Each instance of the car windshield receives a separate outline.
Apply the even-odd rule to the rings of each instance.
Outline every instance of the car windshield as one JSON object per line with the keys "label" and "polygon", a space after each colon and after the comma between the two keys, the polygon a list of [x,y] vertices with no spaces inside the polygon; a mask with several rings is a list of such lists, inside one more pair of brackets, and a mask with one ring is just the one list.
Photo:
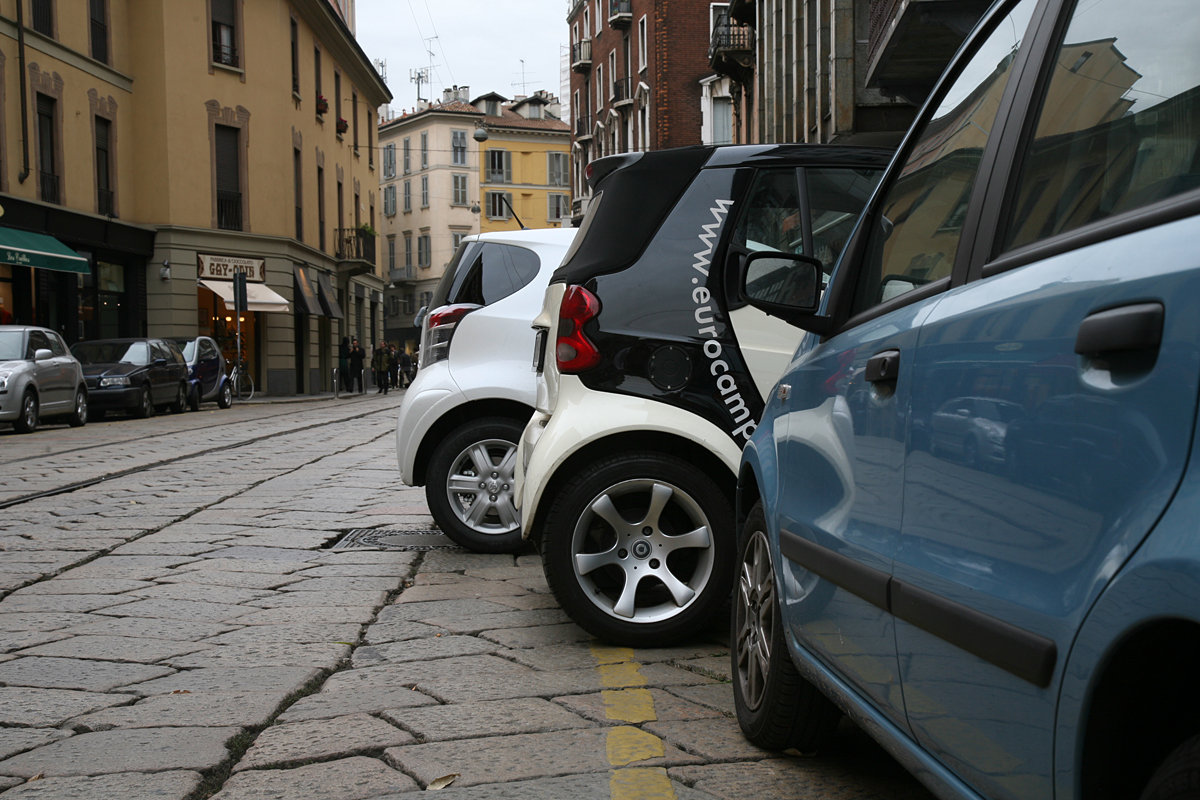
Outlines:
{"label": "car windshield", "polygon": [[21,359],[23,356],[23,344],[24,332],[20,330],[13,331],[0,331],[0,361],[5,361]]}
{"label": "car windshield", "polygon": [[71,351],[82,364],[95,364],[118,363],[144,366],[149,364],[149,350],[145,342],[86,342],[73,345]]}
{"label": "car windshield", "polygon": [[175,340],[176,343],[182,351],[184,357],[187,362],[192,362],[196,352],[197,340]]}

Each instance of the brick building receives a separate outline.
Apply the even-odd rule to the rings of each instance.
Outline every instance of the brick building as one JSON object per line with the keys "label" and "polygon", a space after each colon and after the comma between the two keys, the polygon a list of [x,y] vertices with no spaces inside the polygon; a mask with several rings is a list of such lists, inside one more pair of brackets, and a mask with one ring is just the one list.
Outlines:
{"label": "brick building", "polygon": [[729,4],[702,0],[572,0],[567,18],[571,44],[570,106],[572,114],[572,217],[576,223],[582,218],[589,195],[583,176],[586,165],[596,158],[617,153],[695,145],[702,143],[704,80],[714,75],[707,58],[714,17]]}

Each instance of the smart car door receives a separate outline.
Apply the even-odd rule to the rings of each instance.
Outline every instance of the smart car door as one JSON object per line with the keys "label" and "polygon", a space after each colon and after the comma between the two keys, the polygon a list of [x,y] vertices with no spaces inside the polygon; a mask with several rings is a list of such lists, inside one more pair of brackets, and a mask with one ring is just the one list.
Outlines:
{"label": "smart car door", "polygon": [[[966,284],[947,294],[924,321],[913,374],[913,406],[937,409],[959,395],[990,399],[1003,411],[983,436],[1003,454],[992,461],[941,457],[914,446],[906,460],[903,528],[891,592],[909,722],[919,742],[983,796],[1027,799],[1080,796],[1072,771],[1077,754],[1055,744],[1062,731],[1079,723],[1056,714],[1064,664],[1083,618],[1111,578],[1155,523],[1179,484],[1192,438],[1200,374],[1194,322],[1200,315],[1200,222],[1195,215],[1200,158],[1200,65],[1194,36],[1175,33],[1177,21],[1195,17],[1189,0],[1141,3],[1051,2],[1037,32],[1009,117],[979,124],[999,139],[991,182],[976,191],[962,217],[978,219]],[[970,73],[997,76],[1013,58],[1012,29],[1025,30],[1020,20],[997,19],[991,56]],[[1191,211],[1176,198],[1190,191]]]}

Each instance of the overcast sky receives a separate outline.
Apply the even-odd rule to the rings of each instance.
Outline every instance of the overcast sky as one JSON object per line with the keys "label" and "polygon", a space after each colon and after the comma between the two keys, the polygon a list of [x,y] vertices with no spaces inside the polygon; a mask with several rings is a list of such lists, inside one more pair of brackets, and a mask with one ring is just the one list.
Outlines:
{"label": "overcast sky", "polygon": [[[566,0],[357,0],[357,39],[370,60],[385,59],[387,83],[393,95],[392,108],[397,113],[415,106],[418,88],[410,80],[410,71],[430,66],[429,50],[433,50],[431,78],[432,87],[422,86],[422,97],[440,100],[443,87],[469,85],[472,98],[493,91],[511,99],[517,94],[531,94],[541,88],[560,95],[560,46],[569,40]],[[521,89],[523,58],[526,88]],[[437,41],[425,42],[436,35]]]}

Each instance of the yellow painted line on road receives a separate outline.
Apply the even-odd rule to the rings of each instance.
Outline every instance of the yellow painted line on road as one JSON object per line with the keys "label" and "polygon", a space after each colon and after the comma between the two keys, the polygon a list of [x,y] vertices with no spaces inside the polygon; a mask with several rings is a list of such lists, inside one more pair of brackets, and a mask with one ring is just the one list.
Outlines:
{"label": "yellow painted line on road", "polygon": [[[628,767],[633,764],[665,756],[665,746],[660,738],[631,724],[611,727],[606,734],[606,758],[613,769],[610,773],[610,793],[612,800],[676,800],[673,785],[664,768]],[[652,693],[645,687],[646,679],[640,672],[640,664],[634,660],[634,652],[631,648],[611,647],[592,641],[590,648],[602,686],[606,687],[601,693],[606,718],[616,721],[638,724],[657,720]]]}

